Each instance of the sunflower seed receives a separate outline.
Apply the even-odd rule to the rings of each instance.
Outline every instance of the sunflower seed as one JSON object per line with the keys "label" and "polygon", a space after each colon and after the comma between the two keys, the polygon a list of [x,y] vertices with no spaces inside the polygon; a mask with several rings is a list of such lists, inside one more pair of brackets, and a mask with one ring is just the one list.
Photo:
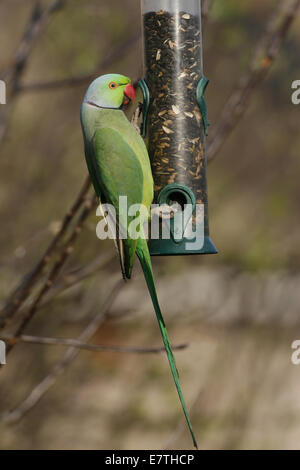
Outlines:
{"label": "sunflower seed", "polygon": [[162,126],[163,129],[166,134],[172,134],[175,132],[170,129],[164,126]]}
{"label": "sunflower seed", "polygon": [[173,111],[176,115],[180,114],[180,110],[178,106],[172,105],[172,109]]}

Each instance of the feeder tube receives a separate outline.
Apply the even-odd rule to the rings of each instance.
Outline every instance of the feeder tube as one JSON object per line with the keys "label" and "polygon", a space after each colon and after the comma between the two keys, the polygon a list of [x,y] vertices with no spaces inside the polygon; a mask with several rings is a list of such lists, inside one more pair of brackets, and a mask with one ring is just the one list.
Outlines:
{"label": "feeder tube", "polygon": [[[142,6],[144,42],[144,74],[150,97],[147,119],[147,134],[148,148],[155,184],[155,202],[161,203],[160,194],[170,187],[170,193],[167,198],[168,203],[176,202],[183,206],[194,200],[205,207],[205,236],[209,239],[205,144],[205,136],[207,128],[205,99],[203,95],[207,82],[203,75],[201,17],[201,0],[141,0]],[[217,250],[212,246],[211,253]],[[182,192],[182,188],[187,190]]]}

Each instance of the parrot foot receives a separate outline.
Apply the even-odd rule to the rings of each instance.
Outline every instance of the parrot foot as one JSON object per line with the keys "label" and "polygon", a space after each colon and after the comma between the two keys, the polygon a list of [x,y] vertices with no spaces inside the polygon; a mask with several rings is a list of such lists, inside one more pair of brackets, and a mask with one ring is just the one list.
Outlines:
{"label": "parrot foot", "polygon": [[141,115],[142,109],[141,111],[141,106],[139,105],[136,110],[132,118],[131,123],[140,135],[141,133],[141,128],[139,122],[139,120]]}

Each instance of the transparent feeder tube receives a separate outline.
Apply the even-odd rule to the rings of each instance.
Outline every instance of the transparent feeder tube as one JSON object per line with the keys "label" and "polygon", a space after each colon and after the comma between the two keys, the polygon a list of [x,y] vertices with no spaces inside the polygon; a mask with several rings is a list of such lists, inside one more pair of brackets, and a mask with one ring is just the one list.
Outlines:
{"label": "transparent feeder tube", "polygon": [[[176,183],[184,185],[191,189],[194,194],[197,203],[207,205],[207,194],[205,148],[205,136],[202,116],[197,99],[197,88],[202,75],[202,45],[201,22],[201,5],[200,0],[142,0],[143,29],[144,33],[144,69],[145,79],[150,92],[150,101],[147,130],[149,155],[151,160],[155,183],[155,194],[156,198],[161,190],[168,185]],[[208,235],[208,223],[206,230]],[[205,211],[207,218],[207,207]]]}

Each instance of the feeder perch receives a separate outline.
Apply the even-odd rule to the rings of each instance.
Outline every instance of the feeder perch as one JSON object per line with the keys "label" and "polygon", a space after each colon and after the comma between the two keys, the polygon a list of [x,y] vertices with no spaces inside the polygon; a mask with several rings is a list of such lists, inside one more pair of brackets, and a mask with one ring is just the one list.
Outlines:
{"label": "feeder perch", "polygon": [[[209,122],[207,118],[207,110],[204,96],[208,81],[203,75],[201,17],[201,0],[141,0],[144,44],[144,79],[138,83],[143,95],[143,119],[141,131],[146,141],[151,162],[155,186],[154,204],[180,205],[183,211],[188,203],[193,206],[192,216],[193,228],[202,223],[203,243],[200,248],[187,250],[185,233],[180,239],[176,238],[175,218],[169,220],[172,236],[167,239],[149,239],[149,251],[153,255],[215,254],[217,251],[209,235],[205,137],[208,133]],[[196,217],[196,205],[201,205],[203,209],[203,217]],[[162,219],[161,224],[165,223]]]}

